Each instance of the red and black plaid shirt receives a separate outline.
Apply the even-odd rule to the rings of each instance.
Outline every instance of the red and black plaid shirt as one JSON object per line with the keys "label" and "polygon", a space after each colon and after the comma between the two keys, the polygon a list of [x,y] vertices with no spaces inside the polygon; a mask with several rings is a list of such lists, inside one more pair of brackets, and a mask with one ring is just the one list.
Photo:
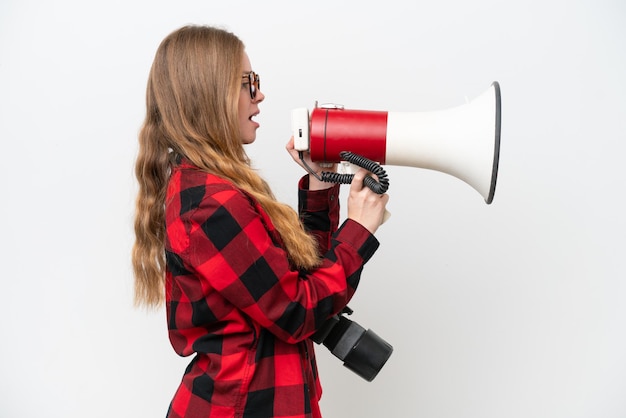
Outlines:
{"label": "red and black plaid shirt", "polygon": [[320,191],[308,191],[307,176],[300,181],[299,210],[307,229],[314,233],[325,256],[320,267],[307,273],[293,269],[289,262],[281,240],[267,214],[252,197],[222,178],[201,171],[184,160],[172,173],[166,197],[166,303],[170,342],[181,357],[195,354],[170,405],[167,417],[204,418],[227,417],[259,418],[278,417],[321,417],[318,402],[321,395],[311,336],[327,319],[337,313],[348,303],[358,284],[363,266],[379,246],[377,239],[358,223],[347,219],[338,230],[339,208],[339,186]]}

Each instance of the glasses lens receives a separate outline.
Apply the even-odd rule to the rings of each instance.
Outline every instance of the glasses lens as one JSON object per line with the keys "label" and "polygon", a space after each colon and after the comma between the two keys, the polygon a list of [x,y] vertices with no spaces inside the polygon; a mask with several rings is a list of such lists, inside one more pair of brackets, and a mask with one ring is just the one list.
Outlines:
{"label": "glasses lens", "polygon": [[248,74],[249,83],[250,93],[252,99],[255,99],[257,91],[256,82],[256,73],[252,72]]}
{"label": "glasses lens", "polygon": [[250,95],[252,99],[256,99],[257,92],[260,88],[260,78],[257,73],[251,72],[241,78],[247,79],[247,83],[248,81]]}

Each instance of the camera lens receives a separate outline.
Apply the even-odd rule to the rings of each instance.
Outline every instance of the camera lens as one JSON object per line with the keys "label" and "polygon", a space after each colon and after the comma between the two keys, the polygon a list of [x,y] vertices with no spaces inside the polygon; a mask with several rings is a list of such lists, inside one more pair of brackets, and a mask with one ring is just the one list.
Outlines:
{"label": "camera lens", "polygon": [[368,381],[372,381],[392,354],[393,347],[381,338],[372,330],[368,330],[362,334],[360,339],[345,358],[344,366],[351,370],[363,378]]}
{"label": "camera lens", "polygon": [[313,338],[316,343],[323,343],[335,356],[344,362],[344,366],[368,381],[372,381],[384,365],[393,351],[393,347],[371,330],[366,330],[357,323],[343,316],[335,316],[329,319]]}

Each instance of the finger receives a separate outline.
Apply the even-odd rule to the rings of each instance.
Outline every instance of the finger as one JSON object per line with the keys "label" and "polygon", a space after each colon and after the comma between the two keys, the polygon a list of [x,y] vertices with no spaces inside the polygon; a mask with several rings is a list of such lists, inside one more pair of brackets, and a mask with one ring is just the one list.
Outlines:
{"label": "finger", "polygon": [[286,143],[286,148],[289,152],[290,151],[294,149],[294,138],[292,135],[291,137],[287,144]]}
{"label": "finger", "polygon": [[355,173],[351,183],[350,190],[355,192],[359,192],[360,191],[365,187],[364,184],[364,179],[367,173],[366,169],[360,168],[359,168],[356,173]]}

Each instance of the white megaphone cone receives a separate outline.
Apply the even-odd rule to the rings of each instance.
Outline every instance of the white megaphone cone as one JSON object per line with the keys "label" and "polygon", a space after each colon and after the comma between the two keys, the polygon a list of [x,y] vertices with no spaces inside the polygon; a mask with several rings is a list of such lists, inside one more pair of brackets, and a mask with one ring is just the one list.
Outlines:
{"label": "white megaphone cone", "polygon": [[445,110],[428,112],[398,112],[355,110],[347,110],[337,106],[315,108],[310,114],[306,108],[293,109],[292,114],[292,127],[296,150],[309,151],[314,162],[340,162],[340,152],[348,151],[384,165],[406,166],[429,169],[447,173],[464,181],[480,193],[488,204],[492,203],[496,185],[499,157],[501,122],[501,101],[499,84],[495,81],[487,91],[467,104]]}

